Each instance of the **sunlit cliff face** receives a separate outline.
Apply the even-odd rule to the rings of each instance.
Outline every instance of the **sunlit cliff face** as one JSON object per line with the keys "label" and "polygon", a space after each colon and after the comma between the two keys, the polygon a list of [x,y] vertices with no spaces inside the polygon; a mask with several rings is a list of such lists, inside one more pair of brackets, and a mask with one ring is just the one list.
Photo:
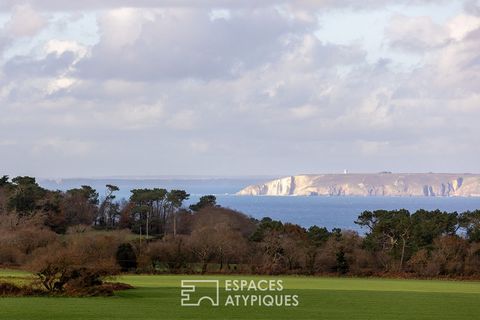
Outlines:
{"label": "sunlit cliff face", "polygon": [[382,173],[380,174],[343,174],[303,175],[287,177],[261,184],[249,186],[238,192],[239,195],[256,195],[285,196],[289,195],[304,196],[318,195],[327,196],[469,196],[480,196],[480,175],[470,174],[402,174]]}

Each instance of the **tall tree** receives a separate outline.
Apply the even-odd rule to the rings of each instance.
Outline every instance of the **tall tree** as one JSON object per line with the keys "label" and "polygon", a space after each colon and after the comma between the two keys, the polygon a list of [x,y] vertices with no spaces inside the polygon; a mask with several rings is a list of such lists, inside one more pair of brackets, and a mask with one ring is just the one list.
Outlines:
{"label": "tall tree", "polygon": [[111,184],[106,184],[106,193],[105,197],[100,206],[99,210],[99,214],[95,224],[102,228],[113,228],[120,213],[118,203],[115,203],[114,200],[117,197],[113,194],[117,191],[119,191],[119,187]]}
{"label": "tall tree", "polygon": [[213,207],[214,207],[217,205],[216,201],[216,197],[213,195],[205,195],[207,196],[202,196],[196,204],[190,205],[190,210],[194,211],[198,211],[204,208]]}
{"label": "tall tree", "polygon": [[84,185],[79,188],[75,188],[66,191],[63,201],[63,208],[65,215],[66,222],[69,226],[78,224],[91,225],[93,224],[98,211],[99,199],[99,195],[97,191],[89,186]]}
{"label": "tall tree", "polygon": [[416,251],[422,248],[432,249],[434,240],[441,235],[454,235],[459,227],[458,215],[456,212],[450,213],[437,210],[433,211],[429,211],[421,209],[412,214],[412,245]]}
{"label": "tall tree", "polygon": [[365,241],[372,250],[381,250],[389,253],[394,259],[399,257],[399,269],[402,270],[405,258],[405,254],[407,243],[411,236],[412,230],[412,223],[409,211],[404,209],[388,211],[386,210],[377,210],[372,212],[368,211],[363,212],[354,223],[369,228]]}
{"label": "tall tree", "polygon": [[41,205],[41,200],[47,195],[47,191],[38,185],[35,178],[26,176],[19,176],[12,179],[12,183],[13,191],[8,204],[9,209],[15,211],[20,217],[29,215],[33,214],[35,210],[40,209]]}
{"label": "tall tree", "polygon": [[465,230],[467,237],[470,242],[480,242],[480,210],[476,210],[474,211],[469,211],[462,213],[459,217],[459,223],[461,227]]}
{"label": "tall tree", "polygon": [[133,205],[132,212],[134,216],[134,220],[138,225],[139,231],[143,230],[143,225],[145,225],[145,231],[147,238],[151,235],[159,235],[165,230],[166,218],[167,189],[155,188],[152,189],[135,189],[131,190],[131,194],[130,201]]}
{"label": "tall tree", "polygon": [[175,189],[168,192],[167,197],[167,203],[166,205],[168,209],[168,212],[173,221],[173,235],[175,238],[177,229],[176,214],[179,208],[182,206],[183,202],[189,198],[190,194],[183,190],[175,190]]}

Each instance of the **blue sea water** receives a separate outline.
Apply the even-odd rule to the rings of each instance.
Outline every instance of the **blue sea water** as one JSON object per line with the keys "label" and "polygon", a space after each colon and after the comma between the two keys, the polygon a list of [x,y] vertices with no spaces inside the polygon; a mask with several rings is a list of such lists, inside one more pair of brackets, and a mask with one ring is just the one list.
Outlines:
{"label": "blue sea water", "polygon": [[277,220],[294,223],[307,227],[313,225],[324,226],[330,230],[335,227],[363,232],[354,222],[359,214],[365,210],[388,209],[407,209],[412,212],[420,209],[464,212],[462,211],[480,209],[480,197],[463,198],[459,197],[351,197],[347,196],[335,197],[312,196],[308,197],[295,196],[283,197],[261,196],[237,196],[233,194],[248,185],[261,182],[265,179],[239,178],[221,178],[219,179],[68,179],[60,181],[46,180],[39,181],[42,186],[49,189],[65,190],[83,185],[89,185],[95,188],[102,197],[107,183],[119,186],[120,190],[117,194],[117,199],[128,199],[130,195],[130,190],[136,188],[152,188],[157,187],[169,189],[183,189],[190,193],[192,197],[184,204],[187,206],[198,201],[201,195],[215,194],[220,205],[239,211],[259,219],[267,216]]}
{"label": "blue sea water", "polygon": [[471,210],[480,209],[480,198],[440,197],[353,197],[349,196],[333,197],[312,196],[308,197],[293,196],[287,197],[257,196],[237,196],[221,195],[216,197],[219,204],[248,214],[256,218],[268,216],[274,219],[298,224],[307,227],[314,225],[323,226],[330,230],[335,227],[363,232],[354,222],[359,214],[366,210],[389,209],[407,209],[412,212],[419,209],[433,210],[437,209],[450,212],[456,211],[460,212]]}

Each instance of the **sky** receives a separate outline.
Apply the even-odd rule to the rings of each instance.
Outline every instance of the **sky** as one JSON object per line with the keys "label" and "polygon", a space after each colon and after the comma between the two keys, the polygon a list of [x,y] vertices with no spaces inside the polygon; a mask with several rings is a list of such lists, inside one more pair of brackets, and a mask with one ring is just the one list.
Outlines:
{"label": "sky", "polygon": [[290,0],[239,1],[225,0],[93,0],[75,1],[53,0],[0,0],[0,174],[50,177],[158,176],[163,175],[222,176],[289,175],[305,173],[377,172],[480,172],[480,1],[464,0]]}

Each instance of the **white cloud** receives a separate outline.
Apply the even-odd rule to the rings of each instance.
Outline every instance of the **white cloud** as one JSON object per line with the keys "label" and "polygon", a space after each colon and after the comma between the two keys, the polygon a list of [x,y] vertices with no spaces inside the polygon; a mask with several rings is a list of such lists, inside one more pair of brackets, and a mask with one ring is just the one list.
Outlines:
{"label": "white cloud", "polygon": [[303,106],[291,108],[290,110],[293,116],[301,119],[310,117],[316,114],[317,110],[318,109],[314,106],[310,105],[303,105]]}
{"label": "white cloud", "polygon": [[144,10],[132,8],[121,8],[109,11],[99,19],[99,26],[101,31],[102,45],[113,50],[120,50],[124,47],[134,45],[141,33],[143,23],[150,20],[150,10]]}
{"label": "white cloud", "polygon": [[64,156],[87,156],[92,148],[92,143],[73,139],[67,139],[60,137],[49,137],[51,138],[46,138],[36,141],[32,149],[32,153],[39,155],[43,155],[47,153],[60,154]]}
{"label": "white cloud", "polygon": [[464,14],[459,14],[450,19],[443,25],[433,22],[432,17],[409,17],[402,15],[395,15],[391,20],[390,24],[386,30],[386,34],[389,44],[394,47],[399,48],[408,52],[422,52],[426,50],[437,49],[445,47],[455,41],[461,41],[470,33],[480,27],[480,17]]}
{"label": "white cloud", "polygon": [[5,28],[7,33],[12,37],[30,37],[36,34],[47,25],[47,19],[37,12],[34,8],[27,4],[28,5],[18,5],[13,8],[12,13],[11,19],[7,23]]}
{"label": "white cloud", "polygon": [[47,94],[49,94],[50,95],[60,90],[67,89],[76,83],[76,79],[65,77],[61,77],[50,81],[47,85],[47,90],[46,88]]}
{"label": "white cloud", "polygon": [[83,58],[87,55],[88,51],[87,47],[84,46],[75,41],[69,41],[54,39],[47,41],[44,47],[44,50],[47,55],[53,53],[57,56],[60,56],[65,53],[72,52],[77,58],[76,62]]}
{"label": "white cloud", "polygon": [[456,16],[448,22],[447,26],[449,30],[450,36],[454,39],[458,41],[462,40],[466,36],[471,32],[479,28],[480,26],[480,17],[476,16],[461,14]]}
{"label": "white cloud", "polygon": [[164,115],[164,109],[162,101],[154,104],[124,104],[119,107],[112,110],[106,110],[106,113],[99,109],[96,113],[96,116],[99,121],[115,128],[126,129],[139,129],[146,128],[157,125]]}
{"label": "white cloud", "polygon": [[192,110],[183,110],[179,112],[177,112],[173,111],[174,114],[168,119],[166,123],[172,128],[175,129],[186,130],[190,130],[194,128],[195,127],[196,119],[197,118],[194,111]]}
{"label": "white cloud", "polygon": [[0,146],[13,146],[17,144],[17,142],[15,140],[11,139],[0,139]]}
{"label": "white cloud", "polygon": [[449,33],[447,27],[434,23],[431,17],[409,17],[402,15],[395,15],[391,20],[390,24],[385,31],[391,46],[397,48],[410,52],[422,52],[431,49],[439,48],[448,44],[449,38]]}
{"label": "white cloud", "polygon": [[367,141],[361,140],[363,141],[358,141],[357,144],[362,154],[373,157],[383,152],[388,152],[389,142],[381,141]]}
{"label": "white cloud", "polygon": [[[37,162],[36,170],[55,173],[65,159],[82,158],[75,163],[81,172],[100,175],[133,173],[131,164],[157,174],[162,170],[179,173],[241,174],[334,171],[354,164],[363,171],[386,169],[401,171],[475,171],[480,156],[478,148],[466,148],[480,144],[480,130],[478,126],[480,90],[480,35],[478,17],[464,13],[440,21],[432,15],[421,17],[398,6],[393,9],[401,14],[394,17],[386,33],[387,50],[417,57],[419,63],[407,68],[392,54],[389,59],[367,60],[363,39],[350,42],[321,41],[315,34],[318,28],[315,11],[306,8],[349,6],[374,8],[393,1],[304,1],[300,4],[273,1],[257,5],[252,2],[221,2],[212,18],[213,2],[162,8],[120,8],[112,2],[45,2],[45,10],[67,8],[107,8],[98,13],[98,43],[87,45],[79,34],[70,33],[34,37],[38,44],[29,54],[8,56],[0,68],[0,152],[13,149],[25,155],[24,166]],[[12,157],[4,159],[6,169],[20,165]],[[357,25],[338,19],[344,30],[355,29]],[[350,10],[349,16],[363,13]],[[462,162],[458,162],[458,152],[462,152]],[[154,4],[140,1],[138,6]]]}
{"label": "white cloud", "polygon": [[[352,0],[264,0],[260,1],[256,0],[244,0],[240,1],[234,0],[94,0],[72,1],[44,0],[26,0],[36,7],[40,7],[46,10],[57,11],[68,11],[87,10],[108,9],[122,7],[157,8],[160,7],[179,7],[202,8],[232,8],[236,9],[247,8],[263,7],[275,5],[283,5],[295,8],[311,9],[339,8],[343,8],[347,7],[357,9],[365,9],[380,8],[388,5],[397,4],[401,4],[418,5],[432,2],[432,0],[366,0],[362,1]],[[17,4],[17,0],[3,0],[0,4],[0,10],[9,10]],[[438,0],[436,1],[444,4],[447,0]]]}
{"label": "white cloud", "polygon": [[300,20],[293,20],[274,8],[234,11],[229,19],[210,19],[210,12],[205,9],[160,9],[154,10],[128,9],[114,10],[105,14],[100,20],[101,41],[92,49],[92,55],[80,62],[81,77],[108,79],[131,79],[141,81],[155,81],[163,79],[194,78],[206,79],[235,77],[242,72],[271,62],[278,58],[289,44],[288,39],[304,32],[313,25]]}
{"label": "white cloud", "polygon": [[211,20],[221,19],[228,20],[231,18],[231,12],[227,9],[214,9],[210,11],[209,16]]}
{"label": "white cloud", "polygon": [[197,141],[191,141],[189,145],[192,151],[196,153],[205,153],[209,151],[210,149],[210,145],[208,142],[196,140]]}

